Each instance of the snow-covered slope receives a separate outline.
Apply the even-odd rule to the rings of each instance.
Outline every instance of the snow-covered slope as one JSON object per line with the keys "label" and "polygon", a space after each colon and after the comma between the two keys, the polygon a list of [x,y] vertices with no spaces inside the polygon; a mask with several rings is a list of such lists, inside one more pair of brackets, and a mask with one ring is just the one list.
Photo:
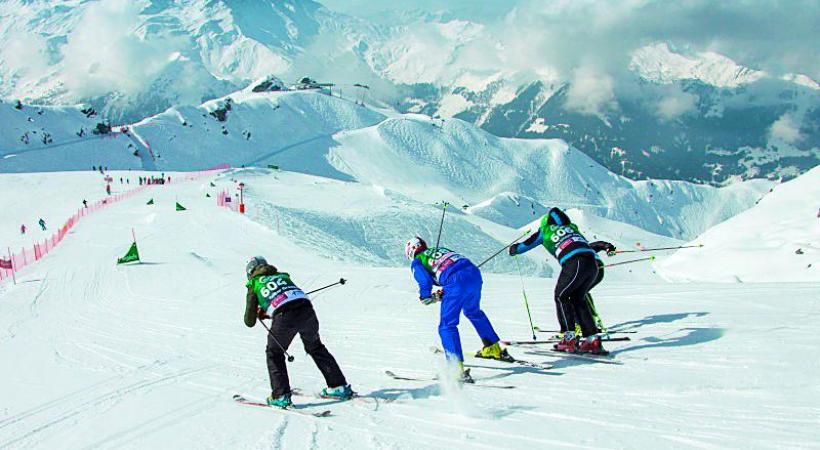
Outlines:
{"label": "snow-covered slope", "polygon": [[73,170],[91,170],[93,166],[105,166],[122,169],[153,168],[153,162],[148,151],[124,134],[118,133],[96,134],[97,127],[108,124],[91,108],[78,106],[62,107],[20,105],[19,109],[13,104],[2,102],[0,108],[0,172],[31,172]]}
{"label": "snow-covered slope", "polygon": [[406,115],[398,118],[390,118],[372,127],[340,133],[334,137],[340,146],[331,148],[329,158],[334,167],[361,182],[382,186],[431,202],[446,200],[458,206],[480,204],[497,195],[525,195],[542,206],[580,207],[602,217],[632,224],[652,232],[674,237],[693,236],[745,209],[770,187],[770,183],[760,180],[732,185],[721,189],[675,181],[633,181],[613,174],[561,140],[500,139],[460,120],[441,121],[418,115]]}
{"label": "snow-covered slope", "polygon": [[83,107],[38,107],[26,105],[18,110],[13,104],[0,104],[0,119],[5,119],[3,128],[9,132],[0,134],[0,172],[22,172],[72,170],[86,170],[97,164],[119,169],[142,169],[187,170],[208,168],[224,163],[235,165],[262,165],[274,161],[294,169],[327,174],[330,169],[323,159],[325,149],[332,144],[332,135],[338,131],[365,127],[379,122],[385,117],[375,110],[357,105],[351,101],[307,91],[256,93],[244,90],[199,106],[173,108],[132,125],[114,124],[112,132],[104,135],[93,134],[99,124],[108,124],[95,113],[83,114]]}
{"label": "snow-covered slope", "polygon": [[681,250],[671,257],[657,264],[657,269],[664,277],[674,280],[728,282],[820,281],[820,166],[793,180],[776,187],[754,207],[710,229],[694,240],[705,247]]}
{"label": "snow-covered slope", "polygon": [[[102,137],[86,132],[83,138],[71,133],[76,129],[87,129],[96,118],[87,118],[74,108],[38,108],[25,105],[20,111],[10,104],[0,105],[0,109],[17,133],[38,136],[49,132],[52,143],[6,141],[10,147],[0,148],[0,171],[13,172],[52,170],[86,170],[95,164],[117,169],[191,170],[209,168],[226,162],[234,166],[280,166],[284,169],[384,187],[428,204],[444,200],[460,207],[478,205],[506,192],[525,196],[542,206],[580,207],[601,217],[638,226],[654,233],[679,238],[691,238],[752,205],[773,183],[759,180],[719,188],[676,181],[634,181],[616,175],[560,140],[500,139],[462,120],[434,120],[424,115],[385,113],[337,97],[316,92],[298,91],[256,93],[245,90],[197,107],[173,108],[132,125],[114,126],[112,132]],[[501,219],[479,209],[477,215],[497,221]],[[511,216],[498,223],[513,225]]]}
{"label": "snow-covered slope", "polygon": [[[454,386],[436,381],[401,382],[385,376],[385,369],[412,376],[433,377],[442,371],[442,357],[427,350],[438,343],[438,307],[420,305],[408,269],[362,267],[355,252],[346,260],[326,259],[275,230],[215,205],[204,193],[217,191],[241,171],[218,178],[215,189],[206,181],[159,186],[83,219],[53,253],[20,274],[17,285],[0,285],[0,361],[14,363],[0,373],[0,447],[12,449],[147,448],[389,448],[400,449],[477,448],[693,448],[716,447],[768,448],[786,444],[796,448],[812,448],[818,440],[818,359],[808,357],[820,343],[805,315],[815,303],[818,283],[757,285],[614,283],[615,268],[594,292],[599,311],[611,328],[634,331],[629,342],[607,344],[620,366],[562,357],[539,348],[510,348],[512,355],[556,367],[545,371],[468,358],[466,363],[480,383],[515,386],[511,389]],[[263,399],[268,393],[264,330],[242,325],[246,259],[262,253],[306,288],[316,288],[345,277],[349,283],[313,296],[323,339],[362,398],[349,403],[333,403],[313,398],[324,382],[298,341],[290,347],[296,360],[288,366],[292,382],[303,394],[293,398],[305,411],[332,410],[333,416],[321,419],[238,405],[230,399],[235,392]],[[304,201],[344,215],[348,207],[364,216],[373,197],[354,186],[340,187],[339,182],[294,174],[246,175],[250,194],[276,195],[270,188],[281,182],[288,204],[301,189]],[[530,331],[518,277],[485,273],[482,306],[504,339],[527,339]],[[554,325],[553,279],[524,278],[534,323],[546,330]],[[68,197],[53,197],[49,186],[17,192],[21,199],[48,211]],[[134,227],[144,264],[117,266],[113,263],[128,247]],[[467,354],[482,344],[466,321],[459,327]],[[328,234],[349,228],[347,224],[306,218]],[[784,346],[771,335],[787,328],[800,338]],[[47,174],[73,183],[78,174]],[[15,224],[3,213],[0,228]],[[175,200],[184,204],[188,211],[174,211]],[[385,206],[379,205],[375,216],[384,215]],[[0,177],[3,192],[11,190]]]}
{"label": "snow-covered slope", "polygon": [[[106,197],[105,187],[109,184],[102,173],[89,171],[83,172],[59,173],[0,174],[0,184],[6,193],[0,197],[0,208],[3,225],[0,229],[0,244],[4,250],[9,247],[16,253],[23,246],[30,247],[35,242],[40,242],[51,235],[72,215],[82,208],[84,199],[90,205]],[[138,177],[147,175],[142,172],[115,172],[107,172],[115,181],[110,183],[112,195],[120,194],[138,186]],[[47,230],[43,231],[36,222],[41,218],[46,222]],[[26,225],[26,234],[21,234],[21,225]],[[123,177],[123,185],[118,181]]]}

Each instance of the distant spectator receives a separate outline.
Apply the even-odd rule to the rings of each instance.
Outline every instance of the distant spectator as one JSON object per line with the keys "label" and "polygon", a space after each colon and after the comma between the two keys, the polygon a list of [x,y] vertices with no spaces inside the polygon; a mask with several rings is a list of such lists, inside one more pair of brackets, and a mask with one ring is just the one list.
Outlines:
{"label": "distant spectator", "polygon": [[87,200],[85,198],[82,202],[85,209],[86,208],[88,207],[87,202]]}
{"label": "distant spectator", "polygon": [[107,184],[106,187],[106,191],[107,195],[111,195],[111,188],[110,184]]}
{"label": "distant spectator", "polygon": [[45,219],[40,218],[38,222],[38,223],[43,231],[47,230],[46,223],[44,220]]}
{"label": "distant spectator", "polygon": [[20,231],[22,235],[25,235],[27,228],[25,225],[26,224],[21,224]]}

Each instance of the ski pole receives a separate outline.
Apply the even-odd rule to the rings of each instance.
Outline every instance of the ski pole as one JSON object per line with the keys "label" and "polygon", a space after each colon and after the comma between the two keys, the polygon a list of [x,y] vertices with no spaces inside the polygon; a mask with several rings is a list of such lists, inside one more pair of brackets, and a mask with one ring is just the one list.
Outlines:
{"label": "ski pole", "polygon": [[669,250],[691,248],[699,248],[705,246],[702,244],[697,245],[682,246],[672,247],[663,247],[643,249],[631,250],[617,250],[614,252],[615,254],[626,253],[644,252],[653,251]]}
{"label": "ski pole", "polygon": [[342,278],[341,277],[339,281],[320,288],[311,291],[306,293],[306,295],[308,295],[337,285],[344,285],[347,281],[346,279]]}
{"label": "ski pole", "polygon": [[479,268],[497,256],[512,245],[513,245],[523,238],[527,236],[530,232],[529,228],[520,236],[513,241],[506,245],[489,257],[476,266]]}
{"label": "ski pole", "polygon": [[605,265],[604,267],[607,268],[622,265],[634,263],[644,261],[650,261],[655,259],[655,256],[651,256],[649,257],[641,258],[632,260],[615,263]]}
{"label": "ski pole", "polygon": [[536,338],[535,328],[531,318],[531,314],[525,289],[523,274],[517,256],[512,257],[516,262],[518,269],[521,281],[522,288],[522,292],[526,309],[528,316],[529,321],[531,328],[533,342]]}
{"label": "ski pole", "polygon": [[295,358],[287,352],[287,351],[284,347],[276,338],[269,327],[264,323],[262,319],[260,319],[259,322],[267,331],[272,340],[278,345],[283,352],[286,357],[288,362],[293,362]]}
{"label": "ski pole", "polygon": [[439,228],[438,233],[435,249],[437,250],[439,248],[440,240],[442,232],[444,219],[446,212],[447,208],[450,204],[445,201],[444,203],[443,201],[443,209]]}

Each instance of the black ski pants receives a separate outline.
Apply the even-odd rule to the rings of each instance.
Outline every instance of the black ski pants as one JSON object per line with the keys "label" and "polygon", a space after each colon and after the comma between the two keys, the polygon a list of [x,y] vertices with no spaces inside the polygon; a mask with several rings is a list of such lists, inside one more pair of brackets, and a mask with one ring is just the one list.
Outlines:
{"label": "black ski pants", "polygon": [[586,296],[591,288],[600,281],[598,264],[595,257],[591,254],[579,254],[565,262],[559,275],[555,290],[555,300],[558,320],[561,332],[574,331],[576,323],[580,324],[584,336],[592,336],[598,332],[589,305],[586,300]]}
{"label": "black ski pants", "polygon": [[273,398],[279,397],[291,391],[284,352],[290,345],[297,333],[301,336],[305,350],[312,358],[324,377],[328,387],[336,387],[348,384],[336,361],[320,340],[318,319],[310,301],[305,299],[299,299],[283,305],[274,312],[266,349],[268,368]]}

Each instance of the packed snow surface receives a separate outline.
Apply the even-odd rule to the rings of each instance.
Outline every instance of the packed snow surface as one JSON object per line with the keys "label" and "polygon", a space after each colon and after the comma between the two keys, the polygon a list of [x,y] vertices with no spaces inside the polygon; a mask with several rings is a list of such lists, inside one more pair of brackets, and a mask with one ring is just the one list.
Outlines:
{"label": "packed snow surface", "polygon": [[[401,198],[387,187],[369,186],[305,175],[253,170],[230,172],[216,179],[157,186],[82,219],[55,251],[20,273],[17,285],[0,285],[0,448],[296,448],[774,448],[815,448],[820,440],[820,360],[815,353],[820,341],[807,317],[818,314],[820,283],[722,284],[668,284],[656,278],[647,263],[611,268],[594,294],[601,315],[611,329],[634,331],[629,342],[607,344],[620,365],[580,360],[546,352],[546,347],[510,347],[513,356],[555,366],[540,370],[469,358],[465,361],[481,384],[515,386],[514,390],[468,386],[462,389],[434,381],[398,381],[385,376],[385,369],[409,376],[433,377],[443,369],[442,357],[429,349],[437,344],[438,307],[421,305],[401,251],[403,241],[392,242],[419,224],[377,220],[390,214],[389,199]],[[336,404],[311,396],[324,386],[320,375],[297,341],[290,349],[297,359],[289,367],[292,383],[305,394],[293,398],[307,411],[332,410],[333,416],[321,419],[235,404],[230,397],[237,392],[258,399],[269,394],[264,352],[265,330],[243,326],[246,258],[260,254],[291,274],[298,285],[310,290],[346,277],[348,284],[316,294],[312,299],[320,319],[322,337],[362,399]],[[518,276],[485,272],[482,305],[502,339],[526,339],[531,337]],[[0,178],[0,186],[47,214],[99,187],[99,174],[34,175],[27,191],[12,188],[17,179]],[[552,278],[523,278],[535,324],[547,330],[555,327]],[[519,231],[467,213],[447,220],[441,243],[459,242],[467,227],[483,225],[485,240],[505,238]],[[244,216],[218,206],[204,194],[235,186],[232,179],[248,183],[248,208],[261,210]],[[597,233],[628,233],[630,241],[652,236],[578,212],[580,219]],[[127,249],[134,228],[143,262],[123,267],[113,264]],[[467,320],[460,327],[466,353],[481,346]],[[403,199],[394,210],[422,220],[423,205]],[[54,186],[33,178],[51,176],[77,190],[52,196]],[[427,204],[425,225],[435,230],[440,210]],[[381,228],[397,227],[384,244],[378,244]],[[0,226],[15,229],[18,221],[3,213]],[[370,245],[352,245],[360,226]],[[315,240],[324,237],[334,242],[336,254]],[[467,256],[479,260],[485,249],[473,246]],[[644,278],[619,278],[628,270],[644,273]],[[301,241],[293,237],[303,230],[312,238]],[[173,206],[177,200],[189,209],[178,213]],[[497,264],[512,265],[505,254]],[[788,329],[789,343],[780,338]]]}
{"label": "packed snow surface", "polygon": [[752,208],[710,229],[694,241],[705,246],[680,251],[659,265],[662,274],[670,279],[686,281],[744,282],[799,281],[820,281],[820,166],[803,175],[776,187]]}

